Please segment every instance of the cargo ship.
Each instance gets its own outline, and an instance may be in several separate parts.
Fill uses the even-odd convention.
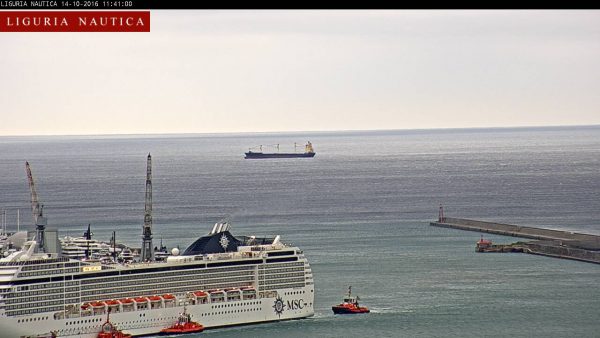
[[[297,152],[291,153],[283,153],[278,151],[273,153],[264,153],[262,150],[263,146],[258,146],[259,151],[252,151],[252,147],[248,152],[245,153],[245,159],[255,159],[278,158],[313,158],[316,154],[310,141],[305,145],[305,151],[302,153]],[[279,151],[279,143],[276,146]],[[296,147],[296,143],[294,146]]]

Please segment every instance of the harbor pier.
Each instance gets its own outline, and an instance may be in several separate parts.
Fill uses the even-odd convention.
[[[534,241],[519,243],[524,246],[524,253],[534,254],[567,259],[571,259],[600,264],[600,236],[596,235],[525,226],[458,218],[445,217],[441,210],[438,220],[429,224],[433,226],[495,234],[500,235],[533,239]]]

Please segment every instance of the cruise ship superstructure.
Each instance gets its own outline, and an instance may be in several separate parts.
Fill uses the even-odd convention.
[[[282,244],[278,238],[235,237],[230,233],[228,224],[217,224],[209,234],[198,239],[180,255],[170,255],[165,262],[104,265],[44,254],[35,253],[36,241],[28,241],[23,249],[0,261],[0,326],[4,337],[34,337],[55,335],[59,337],[96,337],[110,309],[111,322],[121,331],[134,335],[146,335],[156,333],[172,324],[185,307],[193,319],[207,328],[303,318],[314,315],[314,289],[312,273],[308,262],[299,248]]]

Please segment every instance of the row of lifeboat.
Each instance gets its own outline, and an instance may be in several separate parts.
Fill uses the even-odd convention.
[[[169,307],[174,306],[176,298],[173,294],[165,294],[164,295],[146,296],[131,298],[127,298],[115,300],[97,301],[82,304],[80,308],[84,311],[91,311],[95,314],[102,313],[108,308],[111,312],[118,312],[121,305],[124,312],[133,310],[133,306],[135,303],[138,308],[142,307],[147,308],[149,303],[150,308],[158,308],[164,300],[165,307]]]
[[[134,304],[138,306],[146,306],[150,303],[151,308],[155,307],[157,303],[164,302],[167,307],[175,303],[176,297],[171,294],[163,294],[165,295],[144,296],[114,300],[100,301],[96,301],[82,304],[81,309],[86,310],[90,309],[104,311],[107,307],[113,312],[118,312],[119,306],[123,306],[123,310],[132,309]],[[226,296],[228,300],[256,299],[256,290],[252,287],[243,287],[241,288],[213,289],[206,291],[201,290],[188,293],[188,298],[192,298],[199,303],[206,303],[207,299],[210,295],[211,301],[224,301]]]
[[[256,299],[256,290],[252,287],[244,287],[240,288],[214,289],[206,291],[201,290],[193,292],[188,292],[187,298],[191,300],[194,305],[207,303],[209,298],[211,303],[229,301]]]

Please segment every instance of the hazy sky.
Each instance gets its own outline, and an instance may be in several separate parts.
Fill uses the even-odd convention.
[[[392,129],[600,124],[600,11],[155,11],[151,12],[151,33],[0,33],[0,135],[227,132]]]

